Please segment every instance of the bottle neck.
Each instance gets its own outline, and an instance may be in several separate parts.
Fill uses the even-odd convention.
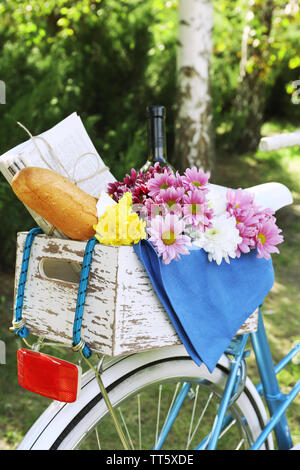
[[[165,117],[165,108],[162,106],[152,106],[147,108],[148,118],[148,161],[154,163],[158,162],[162,164],[166,164],[167,153],[166,146],[166,140]]]

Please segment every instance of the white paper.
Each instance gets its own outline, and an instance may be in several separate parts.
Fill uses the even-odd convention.
[[[116,205],[116,201],[113,200],[106,192],[102,191],[100,195],[99,199],[96,206],[97,210],[98,221],[102,216],[103,216],[107,208],[107,207],[111,206]]]
[[[91,176],[98,170],[102,169],[106,166],[98,153],[86,131],[80,118],[77,113],[73,113],[54,127],[40,135],[48,142],[59,159],[62,163],[63,167],[58,164],[51,154],[51,152],[42,139],[37,138],[35,141],[48,164],[42,159],[32,139],[30,139],[7,152],[0,159],[0,169],[11,167],[16,172],[24,166],[34,166],[44,168],[49,168],[66,177],[73,177],[77,180],[90,177],[87,181],[79,182],[77,186],[95,197],[99,197],[101,190],[104,189],[109,182],[115,181],[115,179],[108,169],[95,176]],[[77,162],[78,158],[82,155],[88,153],[88,154]],[[74,175],[74,169],[76,165],[76,170]],[[33,133],[32,129],[28,130]]]
[[[102,190],[106,190],[107,184],[116,180],[108,169],[105,169],[105,165],[92,142],[79,116],[75,112],[49,130],[39,135],[48,143],[39,138],[33,139],[29,138],[25,141],[7,152],[0,157],[0,170],[5,178],[10,184],[14,175],[24,167],[32,166],[51,169],[64,176],[76,182],[77,186],[94,197],[98,198]],[[41,228],[47,233],[51,228],[50,224],[33,211],[26,207]],[[57,163],[51,152],[49,145],[62,164],[62,166]],[[62,236],[61,232],[55,231],[57,235]],[[34,129],[29,130],[34,136]],[[83,154],[88,154],[83,157],[79,159]],[[40,156],[40,151],[44,158]],[[98,170],[100,174],[95,174]],[[87,180],[80,182],[81,179]]]

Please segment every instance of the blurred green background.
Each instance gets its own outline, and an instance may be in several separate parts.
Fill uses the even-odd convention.
[[[27,140],[27,136],[16,122],[21,121],[34,135],[46,130],[74,111],[80,115],[96,148],[115,176],[119,178],[131,167],[140,167],[146,159],[146,105],[163,104],[167,110],[168,155],[172,155],[174,143],[174,121],[176,105],[176,58],[178,2],[174,0],[64,0],[32,1],[9,0],[0,3],[0,79],[6,83],[6,105],[0,105],[0,155],[20,142]],[[251,22],[252,54],[248,59],[247,72],[254,75],[259,71],[258,79],[266,85],[264,96],[264,119],[294,122],[299,118],[300,106],[293,104],[292,95],[295,90],[291,84],[299,78],[300,59],[299,50],[300,37],[299,22],[300,14],[296,3],[274,0],[272,32],[268,40],[268,55],[259,49],[260,39],[264,32],[262,21],[255,17]],[[237,114],[234,101],[237,91],[241,53],[241,41],[249,7],[247,0],[222,0],[214,2],[214,41],[211,73],[214,123],[217,144],[216,167],[224,154],[234,152],[243,121]],[[0,183],[0,219],[7,222],[0,227],[0,261],[3,269],[10,268],[14,261],[15,232],[33,223],[1,176]],[[253,12],[261,10],[260,0],[252,3]],[[242,149],[247,152],[247,141]]]
[[[79,114],[100,155],[118,179],[132,167],[138,168],[145,162],[147,154],[146,133],[146,105],[163,104],[167,110],[167,139],[168,155],[172,155],[174,147],[174,128],[176,105],[176,58],[178,1],[172,0],[38,0],[8,0],[0,3],[0,79],[6,83],[6,105],[0,105],[0,155],[17,144],[28,139],[16,121],[21,122],[35,135],[48,129],[74,111]],[[240,66],[242,35],[250,5],[247,0],[220,0],[214,2],[213,53],[211,75],[216,152],[214,182],[233,187],[245,187],[269,181],[278,181],[287,185],[293,192],[295,204],[278,212],[278,221],[285,237],[280,256],[273,256],[277,282],[266,303],[266,316],[275,362],[288,351],[293,341],[300,338],[299,323],[300,314],[299,263],[300,233],[300,149],[295,147],[265,154],[256,149],[248,149],[246,141],[241,152],[237,145],[244,121],[236,112],[235,102]],[[264,84],[262,136],[299,128],[300,100],[295,84],[300,90],[300,11],[298,2],[273,0],[272,29],[262,49],[261,37],[265,34],[263,25],[255,15],[252,21],[250,36],[252,51],[246,66],[247,73]],[[34,222],[0,174],[0,316],[1,338],[7,345],[7,366],[1,366],[0,386],[0,448],[12,449],[48,401],[18,388],[15,366],[18,343],[8,331],[11,316],[16,232],[32,228]],[[294,439],[300,441],[300,404],[298,399],[290,411]],[[293,364],[282,374],[285,390],[299,378],[299,366]],[[253,11],[261,9],[262,0],[252,0]]]

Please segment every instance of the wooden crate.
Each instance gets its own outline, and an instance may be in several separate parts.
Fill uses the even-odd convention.
[[[131,246],[116,247],[96,244],[93,256],[82,324],[81,336],[91,349],[103,354],[114,356],[181,343],[164,309],[153,288],[147,273]],[[72,334],[79,280],[80,265],[83,258],[86,243],[49,237],[45,235],[39,235],[35,238],[32,248],[24,297],[23,316],[31,332],[38,336],[43,336],[48,339],[72,345]],[[27,232],[20,232],[17,238],[17,249],[15,283],[16,292],[21,267],[24,244]],[[255,331],[257,327],[257,312],[254,312],[243,325],[238,334]],[[74,264],[79,268],[74,270]]]

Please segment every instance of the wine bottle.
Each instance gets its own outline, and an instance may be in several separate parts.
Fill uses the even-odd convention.
[[[166,134],[166,111],[164,106],[154,105],[147,107],[147,125],[148,147],[148,158],[146,164],[142,167],[142,171],[146,171],[157,162],[159,163],[162,168],[167,166],[173,170],[171,166],[167,161]]]

